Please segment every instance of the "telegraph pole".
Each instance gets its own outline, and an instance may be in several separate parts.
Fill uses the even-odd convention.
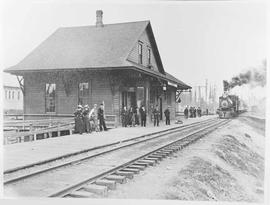
[[[208,95],[207,97],[208,91],[207,93],[208,89],[208,79],[206,79],[205,84],[205,101],[207,105],[208,101]]]
[[[198,86],[199,92],[199,105],[201,108],[201,87],[203,86]]]

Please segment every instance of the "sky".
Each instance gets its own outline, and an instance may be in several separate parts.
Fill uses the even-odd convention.
[[[261,64],[262,60],[266,58],[266,4],[262,1],[205,1],[184,1],[180,2],[174,1],[154,1],[137,2],[125,1],[129,3],[118,2],[112,3],[98,3],[81,0],[74,1],[30,0],[18,1],[10,0],[4,2],[1,19],[4,61],[2,69],[16,64],[20,61],[59,27],[90,25],[95,24],[95,10],[103,9],[103,20],[104,24],[146,20],[150,20],[162,61],[165,70],[191,86],[203,85],[207,78],[209,83],[217,85],[219,93],[221,91],[223,79],[229,79],[244,70]],[[12,84],[17,83],[13,76],[3,74],[3,84]]]

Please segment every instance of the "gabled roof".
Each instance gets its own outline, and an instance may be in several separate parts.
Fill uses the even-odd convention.
[[[69,27],[63,27],[58,29],[48,38],[44,41],[20,62],[16,65],[4,70],[6,72],[14,74],[21,74],[26,71],[43,71],[67,69],[83,69],[126,68],[133,68],[155,76],[165,80],[171,81],[177,84],[180,89],[189,89],[191,87],[169,74],[165,72],[162,63],[151,26],[150,21],[140,21],[138,22],[133,22],[113,24],[106,24],[102,27],[91,26]],[[160,73],[153,70],[142,66],[127,60],[128,55],[139,38],[145,29],[149,36],[157,62]]]
[[[20,62],[16,65],[5,70],[6,72],[30,70],[41,70],[58,69],[79,68],[120,67],[129,66],[129,64],[126,60],[127,55],[133,45],[138,39],[138,38],[150,22],[148,21],[141,21],[139,22],[134,22],[114,24],[107,24],[102,27],[91,26],[71,27],[65,27],[57,29],[54,33],[36,48]]]

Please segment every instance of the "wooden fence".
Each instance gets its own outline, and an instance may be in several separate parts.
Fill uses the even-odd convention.
[[[75,123],[73,118],[69,118],[69,119],[40,120],[34,120],[36,121],[29,120],[22,122],[17,122],[17,121],[12,124],[12,122],[11,121],[4,123],[4,128],[5,130],[5,126],[11,126],[14,128],[13,131],[8,132],[4,132],[4,144],[9,144],[29,141],[33,141],[35,140],[48,138],[61,136],[66,135],[70,135],[74,133],[74,127]],[[113,128],[117,127],[117,120],[115,115],[107,115],[106,118],[106,123],[108,128]],[[22,126],[27,127],[28,131],[19,132]]]

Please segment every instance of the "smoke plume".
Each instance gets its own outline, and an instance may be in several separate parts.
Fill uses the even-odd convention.
[[[254,68],[247,71],[239,74],[238,76],[234,76],[230,81],[226,81],[226,80],[223,81],[224,91],[229,90],[237,86],[241,86],[247,84],[248,84],[252,87],[260,86],[263,87],[266,85],[266,62],[264,62],[262,66],[258,68]]]
[[[257,67],[258,68],[253,68],[245,72],[241,73],[237,76],[233,77],[230,81],[223,81],[224,89],[224,91],[229,91],[230,94],[238,95],[243,104],[247,105],[248,109],[251,113],[256,113],[256,117],[257,116],[265,117],[266,95],[266,61],[264,61],[262,65]]]

